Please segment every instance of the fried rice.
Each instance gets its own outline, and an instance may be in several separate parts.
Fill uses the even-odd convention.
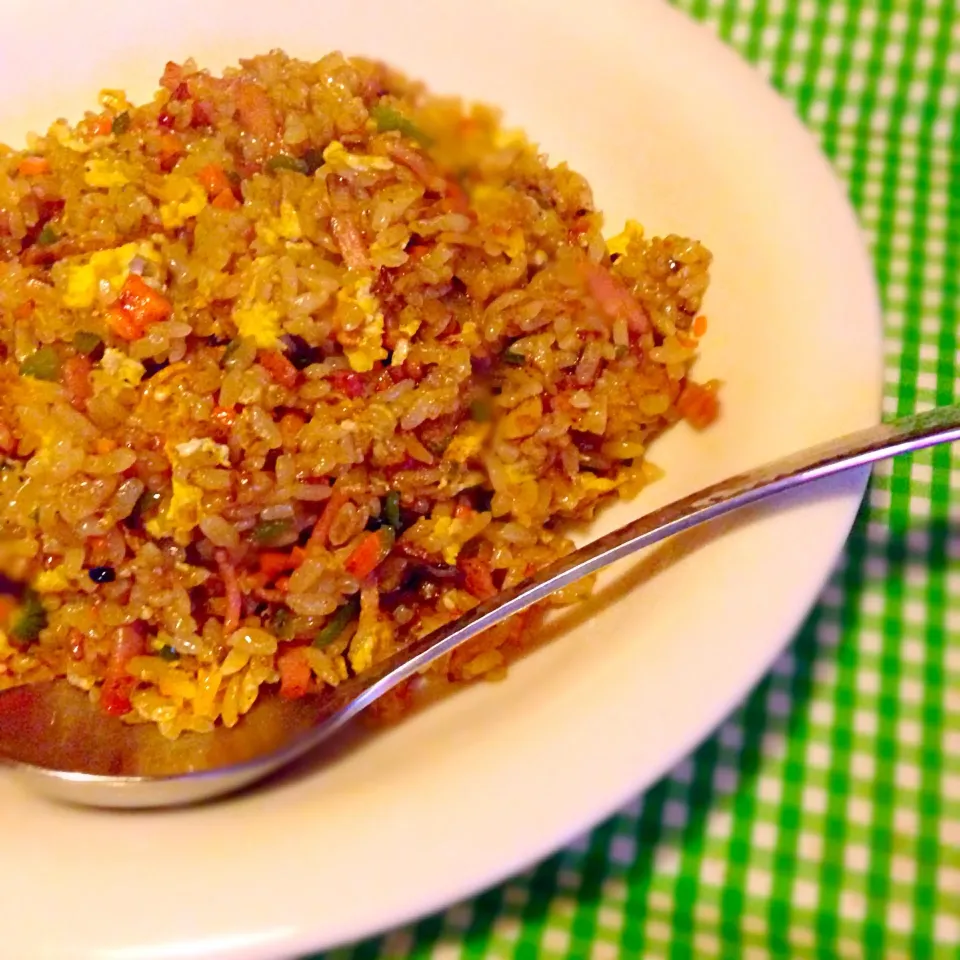
[[[167,737],[236,724],[262,694],[293,698],[335,686],[573,548],[566,530],[617,497],[633,497],[658,474],[645,457],[651,440],[682,418],[701,429],[717,415],[716,383],[699,384],[689,375],[707,322],[700,312],[711,256],[699,242],[675,236],[648,238],[635,221],[607,241],[587,182],[564,164],[552,167],[523,134],[503,129],[494,109],[436,96],[383,64],[333,53],[312,64],[273,51],[214,77],[191,62],[167,65],[154,100],[139,107],[113,89],[74,127],[60,120],[21,151],[0,147],[0,568],[8,588],[0,599],[0,689],[59,677],[84,690],[108,715],[157,725]],[[424,694],[484,678],[497,679],[537,633],[536,608],[471,641],[378,705],[381,716],[396,717]],[[553,599],[567,604],[590,590],[581,583]]]

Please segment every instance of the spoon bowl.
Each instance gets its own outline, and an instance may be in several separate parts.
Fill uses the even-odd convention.
[[[328,693],[287,702],[270,697],[240,725],[168,741],[151,728],[133,727],[103,717],[83,694],[57,682],[12,689],[0,695],[0,755],[30,787],[51,798],[84,805],[117,808],[144,808],[184,805],[231,793],[266,777],[323,743],[382,695],[477,634],[567,586],[647,546],[742,507],[808,483],[893,456],[960,439],[960,405],[950,405],[863,430],[818,445],[718,483],[643,516],[586,545],[377,664]]]

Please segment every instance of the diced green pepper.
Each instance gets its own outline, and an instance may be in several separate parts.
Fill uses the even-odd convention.
[[[48,620],[46,611],[37,593],[29,587],[23,594],[21,606],[17,613],[10,631],[11,635],[16,639],[22,642],[33,642],[38,638],[39,634],[47,625]]]
[[[325,626],[318,632],[313,642],[313,646],[319,648],[327,645],[337,640],[352,621],[359,615],[360,603],[358,597],[353,597],[337,608]]]
[[[523,354],[508,349],[502,353],[501,358],[505,364],[513,366],[521,366],[525,364],[526,360]]]
[[[308,166],[305,161],[287,154],[278,154],[267,161],[265,165],[266,169],[270,172],[275,172],[279,170],[289,170],[304,174],[308,173]]]
[[[470,414],[473,421],[480,423],[485,423],[490,421],[492,417],[492,410],[488,401],[482,398],[478,398],[471,402],[470,407]]]
[[[131,123],[131,119],[129,111],[125,111],[120,113],[114,118],[112,126],[112,132],[119,135],[125,133],[129,128]]]
[[[370,112],[371,116],[375,121],[380,132],[396,131],[416,141],[424,146],[428,146],[433,142],[432,138],[423,131],[415,124],[396,110],[386,105],[375,105]]]
[[[60,357],[52,346],[45,346],[40,348],[24,360],[20,367],[21,375],[47,381],[55,381],[59,378],[61,367]]]
[[[53,227],[48,222],[42,229],[36,240],[37,245],[42,246],[49,246],[57,242],[59,236]]]
[[[180,657],[180,655],[176,648],[169,644],[164,644],[159,650],[157,654],[160,658],[168,662],[177,661]]]
[[[384,499],[382,510],[383,521],[397,533],[401,527],[400,502],[401,497],[399,491],[393,490],[388,493]]]
[[[88,355],[92,353],[101,345],[102,341],[99,335],[86,331],[78,331],[74,336],[73,341],[73,345],[77,352],[81,354]]]
[[[290,531],[292,527],[290,519],[277,519],[279,520],[261,521],[253,528],[252,535],[253,539],[259,544],[267,544],[279,538]]]

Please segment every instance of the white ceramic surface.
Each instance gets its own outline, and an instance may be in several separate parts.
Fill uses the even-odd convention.
[[[0,933],[4,956],[160,960],[177,957],[253,958],[293,954],[372,933],[471,894],[532,862],[597,822],[665,772],[738,702],[788,641],[824,581],[850,526],[864,483],[861,475],[746,518],[718,537],[701,537],[675,565],[662,553],[613,572],[605,603],[515,670],[507,683],[474,688],[317,771],[209,808],[152,815],[122,815],[57,808],[35,800],[1,777]],[[588,176],[613,229],[635,214],[653,231],[676,231],[702,237],[716,255],[702,373],[725,379],[723,421],[703,436],[678,428],[653,453],[669,475],[629,510],[643,511],[737,470],[876,419],[880,405],[880,326],[871,272],[853,218],[826,164],[788,110],[749,69],[704,31],[657,1],[486,0],[482,3],[285,0],[171,0],[147,5],[121,0],[5,0],[0,45],[0,139],[20,144],[26,131],[60,115],[76,118],[101,86],[124,86],[139,98],[152,90],[166,60],[192,55],[211,68],[275,46],[308,58],[336,48],[385,58],[443,90],[499,103],[557,159],[566,159]]]

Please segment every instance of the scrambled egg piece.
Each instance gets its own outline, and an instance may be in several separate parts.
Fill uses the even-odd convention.
[[[171,229],[181,226],[189,219],[198,215],[207,204],[207,192],[197,181],[183,175],[173,174],[167,177],[164,186],[164,202],[160,207],[160,215],[164,228]]]
[[[349,169],[357,171],[380,170],[390,170],[396,165],[387,157],[364,154],[349,153],[341,142],[334,140],[323,150],[323,158],[325,163],[336,169]]]
[[[190,457],[200,453],[210,454],[216,463],[220,466],[226,467],[230,466],[229,448],[223,444],[219,444],[208,438],[196,438],[179,444],[174,448],[178,456],[182,458]]]
[[[173,535],[176,540],[188,542],[191,532],[198,522],[197,509],[202,499],[203,492],[200,488],[181,479],[175,474],[173,478],[171,500],[164,511],[146,522],[145,527],[152,537],[159,538]]]
[[[266,223],[258,222],[256,226],[257,235],[261,240],[269,245],[276,245],[280,239],[291,241],[299,241],[302,237],[302,229],[297,211],[289,201],[284,200],[281,204],[279,216],[270,218]]]
[[[472,456],[480,451],[491,429],[491,423],[472,423],[461,427],[446,448],[443,455],[444,459],[454,461],[463,464]]]
[[[121,392],[125,388],[138,385],[145,374],[145,368],[143,364],[131,358],[120,350],[113,348],[107,348],[101,360],[100,367],[91,373],[91,378],[95,394],[105,391],[116,394]]]
[[[492,514],[477,512],[462,517],[444,516],[436,516],[420,519],[404,534],[404,538],[414,543],[429,553],[441,555],[446,563],[454,565],[463,546],[484,530],[492,520]]]
[[[601,494],[606,493],[614,489],[620,485],[620,481],[612,479],[600,477],[587,472],[582,472],[577,475],[576,482],[577,487],[584,493],[596,493]]]
[[[371,280],[367,278],[359,282],[352,293],[347,289],[338,290],[338,299],[344,302],[354,302],[361,310],[366,318],[359,331],[352,331],[350,343],[344,343],[344,352],[352,369],[357,372],[370,372],[376,362],[385,358],[387,354],[383,347],[384,319],[378,299],[371,291]]]
[[[86,161],[85,168],[84,180],[87,185],[96,188],[108,188],[114,186],[121,186],[129,182],[129,178],[125,174],[120,163],[114,160],[104,159],[91,159]]]
[[[112,110],[119,113],[130,109],[131,106],[125,95],[125,91],[117,89],[102,89],[98,96],[98,101],[104,108]]]
[[[469,320],[462,326],[460,334],[463,345],[471,349],[480,345],[481,341],[475,321]]]
[[[94,252],[86,262],[67,264],[65,272],[65,289],[62,300],[65,306],[76,309],[85,309],[94,305],[102,284],[107,284],[112,292],[118,292],[126,281],[132,261],[138,256],[156,263],[162,259],[150,242],[124,244],[120,247]]]
[[[498,149],[502,149],[510,147],[527,147],[529,142],[524,132],[518,129],[497,129],[494,135],[493,140],[494,146]]]
[[[70,586],[70,579],[66,568],[62,564],[54,568],[42,571],[35,577],[32,585],[38,593],[54,593],[66,591]]]
[[[280,312],[271,304],[258,299],[258,293],[262,280],[267,280],[277,258],[271,255],[256,258],[245,272],[243,293],[238,303],[234,306],[231,317],[240,337],[253,339],[257,346],[262,349],[271,349],[275,348],[282,333]]]
[[[623,231],[608,240],[606,244],[609,255],[625,255],[633,242],[642,240],[644,231],[642,225],[635,220],[627,220]]]
[[[76,137],[68,124],[61,120],[52,124],[48,131],[48,135],[53,137],[60,145],[79,153],[88,153],[110,141],[110,136],[96,136],[87,141]]]
[[[260,302],[255,302],[245,305],[239,305],[234,308],[232,318],[240,337],[253,339],[258,347],[264,349],[270,349],[275,347],[281,334],[280,317],[279,313],[271,304]]]

